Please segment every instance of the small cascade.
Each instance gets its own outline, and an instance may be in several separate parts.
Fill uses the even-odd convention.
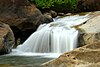
[[[88,21],[88,15],[82,16],[77,15],[73,16],[69,16],[61,18],[56,18],[53,20],[55,21],[48,24],[43,24],[38,27],[37,31],[30,35],[30,36],[23,44],[19,45],[16,49],[20,51],[26,52],[39,53],[61,53],[69,51],[75,49],[77,47],[78,35],[78,30],[74,29],[76,28],[71,28],[71,26],[79,25],[80,24],[86,21],[87,19]]]

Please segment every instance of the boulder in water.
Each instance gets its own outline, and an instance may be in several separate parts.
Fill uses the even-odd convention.
[[[13,46],[15,42],[14,35],[12,31],[9,26],[10,25],[5,24],[0,22],[0,54],[3,54],[11,52]]]

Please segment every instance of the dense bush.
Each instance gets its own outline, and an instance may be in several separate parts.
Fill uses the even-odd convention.
[[[43,9],[52,9],[59,12],[76,12],[77,10],[77,0],[29,0],[33,3],[35,3],[38,8]]]

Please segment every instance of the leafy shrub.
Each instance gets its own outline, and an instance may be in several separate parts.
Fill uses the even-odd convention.
[[[43,9],[51,9],[61,12],[66,12],[64,11],[69,12],[76,12],[77,10],[77,0],[29,0],[33,3],[35,3],[38,8]]]

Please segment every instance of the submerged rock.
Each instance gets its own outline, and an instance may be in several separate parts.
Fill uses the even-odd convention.
[[[3,54],[11,52],[13,46],[15,42],[14,35],[10,27],[8,26],[10,25],[5,24],[0,22],[0,54]]]

